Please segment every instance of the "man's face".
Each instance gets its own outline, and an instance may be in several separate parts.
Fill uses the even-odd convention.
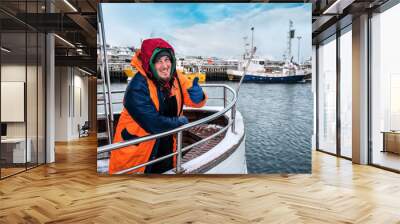
[[[168,56],[164,56],[159,59],[159,60],[155,62],[155,68],[160,78],[166,81],[167,81],[170,79],[170,75],[171,69],[172,64]]]

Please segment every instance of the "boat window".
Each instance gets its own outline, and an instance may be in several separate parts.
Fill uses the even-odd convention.
[[[260,66],[261,65],[264,65],[264,61],[259,61]]]

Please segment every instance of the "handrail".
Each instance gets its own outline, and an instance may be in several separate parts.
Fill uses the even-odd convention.
[[[127,91],[125,90],[111,90],[111,94],[116,93],[124,93]],[[98,91],[97,94],[102,94],[103,92],[102,91]],[[103,91],[106,93],[108,93],[108,91]]]
[[[235,116],[236,111],[235,107],[237,100],[237,94],[235,90],[231,87],[227,85],[223,84],[204,84],[203,87],[223,87],[224,93],[224,98],[220,98],[224,100],[224,107],[226,104],[226,91],[227,89],[232,92],[233,96],[232,101],[222,110],[207,117],[201,119],[179,127],[172,130],[161,133],[149,135],[136,139],[124,142],[116,143],[104,146],[98,148],[97,153],[100,154],[110,152],[124,147],[159,138],[173,134],[177,133],[177,150],[174,152],[167,155],[138,165],[121,171],[116,172],[116,174],[122,174],[136,170],[142,167],[156,163],[160,161],[177,155],[176,166],[176,173],[181,173],[182,171],[181,162],[182,164],[182,153],[206,141],[219,135],[231,127],[233,132],[235,132],[234,128]],[[217,132],[199,141],[187,146],[182,149],[182,133],[186,130],[201,124],[204,124],[226,114],[225,113],[231,110],[231,118],[227,126],[221,129]]]
[[[107,99],[104,98],[106,104],[108,99],[108,107],[107,107],[105,112],[107,117],[108,117],[107,121],[110,123],[108,125],[109,129],[107,130],[109,137],[110,135],[109,142],[110,143],[112,143],[111,139],[113,135],[114,129],[114,121],[112,104],[111,97],[111,86],[107,54],[107,46],[104,25],[102,6],[102,4],[99,4],[98,9],[98,15],[99,35],[101,42],[100,44],[102,52],[99,54],[103,53],[102,64],[104,71],[102,70],[103,87],[103,91],[105,91],[104,84],[107,83],[106,88],[107,86]],[[107,110],[107,108],[109,113],[108,115]]]
[[[187,146],[186,147],[181,149],[181,153],[183,153],[194,147],[207,141],[221,134],[227,130],[232,125],[233,121],[231,119],[228,124],[228,125],[221,129],[217,132],[199,141]],[[167,155],[153,160],[124,170],[115,173],[118,174],[122,174],[133,171],[142,167],[152,164],[179,154],[179,152],[177,151]]]
[[[106,126],[108,143],[111,144],[112,142],[112,130],[110,118],[111,116],[108,115],[108,111],[109,109],[107,106],[107,100],[105,90],[106,92],[106,80],[105,75],[106,77],[105,65],[107,64],[104,60],[107,56],[108,55],[103,55],[105,52],[103,48],[105,47],[103,42],[104,36],[102,36],[103,32],[98,32],[97,35],[98,39],[100,42],[100,50],[99,54],[101,62],[100,66],[101,82],[103,91],[102,93],[104,101],[103,100],[104,111],[106,119]],[[98,21],[98,27],[99,31],[104,27],[100,25],[102,16],[100,13],[101,12],[99,9],[98,16],[99,20]]]
[[[149,135],[132,140],[112,144],[103,146],[98,148],[97,152],[98,154],[108,152],[132,145],[138,144],[142,142],[152,140],[158,138],[164,137],[182,131],[184,131],[193,127],[213,120],[223,115],[233,107],[236,103],[237,99],[237,95],[235,90],[231,87],[227,85],[223,84],[205,84],[200,86],[209,87],[222,87],[227,89],[231,91],[233,95],[233,99],[224,109],[207,117],[201,119],[179,127],[168,131],[156,134]]]

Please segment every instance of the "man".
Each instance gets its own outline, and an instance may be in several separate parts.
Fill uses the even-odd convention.
[[[207,97],[198,83],[198,78],[194,79],[192,84],[184,75],[176,73],[176,62],[173,48],[165,41],[159,38],[143,40],[141,48],[132,59],[131,64],[136,68],[138,72],[132,79],[127,87],[123,102],[124,106],[119,119],[114,138],[114,143],[133,139],[151,134],[161,133],[178,127],[188,123],[188,119],[182,115],[183,109],[183,105],[194,107],[202,107],[206,103]],[[109,169],[110,174],[139,165],[154,159],[170,154],[176,150],[176,140],[175,136],[167,136],[162,138],[144,142],[112,151],[110,156]],[[175,167],[176,156],[166,160],[134,170],[132,173],[162,173]]]

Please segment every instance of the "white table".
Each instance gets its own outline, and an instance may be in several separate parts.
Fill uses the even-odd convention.
[[[12,163],[20,163],[31,162],[31,147],[32,143],[30,138],[28,138],[25,142],[25,138],[4,138],[6,139],[1,139],[2,150],[3,152],[3,147],[7,147],[7,149],[9,149],[8,147],[13,147],[12,150]],[[25,152],[25,146],[26,142],[28,143]]]

